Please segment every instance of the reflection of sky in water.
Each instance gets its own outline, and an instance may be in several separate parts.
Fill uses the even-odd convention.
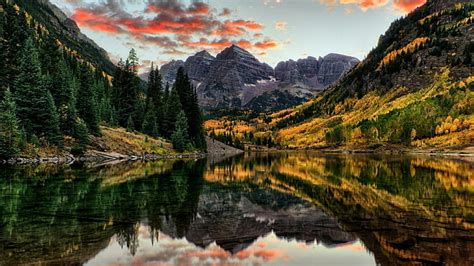
[[[153,243],[148,227],[140,224],[139,231],[139,246],[134,257],[126,247],[121,247],[117,241],[116,237],[112,238],[109,246],[100,252],[92,259],[85,264],[88,265],[213,265],[332,265],[375,265],[374,259],[359,241],[329,248],[317,243],[307,243],[280,239],[273,233],[260,237],[251,245],[247,248],[234,254],[226,251],[214,243],[203,249],[184,239],[174,239],[160,232],[158,240]]]

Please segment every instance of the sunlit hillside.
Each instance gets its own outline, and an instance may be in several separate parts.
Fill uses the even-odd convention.
[[[365,147],[371,149],[386,145],[424,149],[452,147],[459,151],[471,149],[474,138],[474,63],[472,59],[474,48],[471,38],[473,30],[474,4],[464,1],[454,4],[445,3],[448,7],[438,1],[431,1],[406,17],[394,22],[388,31],[380,38],[378,46],[354,69],[337,84],[318,97],[300,106],[271,114],[261,114],[256,118],[226,117],[206,123],[208,131],[218,135],[225,132],[240,141],[256,144],[256,136],[265,136],[272,139],[271,144],[259,143],[259,145],[287,148],[332,148],[343,147],[350,148]],[[251,131],[253,139],[247,136]]]

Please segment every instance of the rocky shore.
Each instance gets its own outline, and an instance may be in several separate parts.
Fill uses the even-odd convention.
[[[180,153],[154,154],[124,154],[116,152],[106,152],[95,150],[88,150],[84,156],[76,156],[69,154],[54,156],[21,157],[4,160],[0,160],[0,164],[18,165],[33,164],[71,164],[77,162],[97,162],[130,161],[141,161],[168,159],[199,159],[208,157],[223,156],[231,156],[242,153],[243,151],[235,148],[213,139],[206,137],[208,148],[207,153],[202,152]]]

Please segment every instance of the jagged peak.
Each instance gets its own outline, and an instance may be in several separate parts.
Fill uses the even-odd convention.
[[[217,55],[217,58],[227,58],[225,59],[240,57],[248,57],[253,58],[258,61],[251,53],[244,49],[234,44],[232,44],[232,45],[226,48],[221,52]]]
[[[210,57],[214,58],[214,56],[212,56],[207,50],[203,50],[198,52],[193,56],[206,57]]]
[[[355,60],[359,61],[360,60],[356,58],[351,56],[335,53],[331,53],[323,57],[323,60]]]

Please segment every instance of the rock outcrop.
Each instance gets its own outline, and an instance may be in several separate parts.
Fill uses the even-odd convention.
[[[251,245],[255,240],[272,232],[280,238],[302,242],[311,242],[316,241],[326,246],[335,246],[339,244],[352,242],[357,239],[350,233],[344,231],[339,225],[335,219],[327,215],[320,209],[310,204],[292,197],[270,191],[258,191],[235,193],[226,193],[206,191],[199,197],[196,212],[200,215],[191,223],[183,236],[189,241],[200,247],[204,248],[214,242],[225,250],[235,254]],[[177,227],[172,220],[162,220],[160,230],[171,237],[178,238]],[[284,206],[278,205],[282,200],[286,200]]]
[[[172,84],[175,82],[177,71],[180,67],[184,67],[184,61],[180,60],[173,60],[168,63],[164,65],[160,68],[160,73],[162,77],[163,82],[166,83]]]
[[[194,81],[202,82],[208,76],[211,66],[215,59],[216,58],[204,50],[190,57],[185,61],[184,66],[187,73],[190,79]]]
[[[283,84],[289,85],[294,84],[303,84],[313,90],[321,90],[334,83],[339,80],[342,76],[360,62],[357,58],[336,54],[330,54],[322,58],[317,59],[313,57],[309,57],[305,59],[300,59],[297,61],[291,60],[279,63],[275,69],[275,76],[277,80]]]
[[[230,46],[217,55],[216,59],[211,66],[207,77],[202,85],[198,89],[199,95],[199,99],[202,105],[209,108],[227,108],[225,107],[242,108],[242,99],[241,97],[246,86],[255,86],[271,79],[273,74],[273,69],[266,64],[260,62],[251,54],[245,50],[235,45]]]

